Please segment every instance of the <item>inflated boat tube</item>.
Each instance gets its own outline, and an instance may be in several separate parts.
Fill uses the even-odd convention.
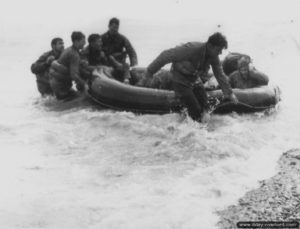
[[[124,84],[111,78],[110,73],[103,70],[95,71],[93,72],[94,78],[90,83],[89,96],[97,103],[103,106],[113,109],[131,111],[141,113],[155,113],[159,114],[173,112],[177,112],[182,109],[182,105],[173,91],[169,90],[156,89],[139,87]],[[223,101],[223,94],[221,90],[208,91],[208,96],[213,99],[220,102],[214,109],[213,113],[229,113],[234,111],[240,113],[244,113],[262,111],[274,107],[280,99],[280,92],[278,86],[264,86],[262,87],[247,89],[233,89],[234,94],[238,97],[239,103],[237,104],[233,104],[229,102]]]

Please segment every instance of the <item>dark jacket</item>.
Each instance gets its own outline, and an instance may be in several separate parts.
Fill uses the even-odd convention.
[[[222,63],[223,70],[226,75],[228,76],[232,73],[238,69],[238,61],[243,57],[245,57],[247,60],[248,58],[250,63],[251,58],[250,56],[245,54],[237,53],[233,52],[235,53],[229,53],[225,58]]]
[[[108,32],[107,32],[102,35],[103,49],[103,50],[108,58],[111,54],[118,62],[124,63],[126,60],[127,54],[129,57],[131,66],[136,65],[138,64],[137,55],[133,47],[127,38],[121,34],[117,33],[119,34],[112,35]]]
[[[239,71],[234,71],[229,77],[229,81],[231,85],[232,88],[236,88],[243,89],[257,87],[261,86],[266,85],[268,84],[269,80],[268,76],[263,73],[258,71],[254,68],[250,70],[249,70],[247,78],[243,78],[240,73]]]
[[[62,74],[60,74],[54,77],[58,80],[66,81],[70,81],[79,79],[80,75],[79,75],[80,55],[78,51],[72,46],[63,51],[63,52],[57,61],[58,63],[62,65],[67,69],[68,73],[68,74],[63,73],[65,72],[58,72]]]
[[[49,70],[51,63],[50,64],[46,63],[48,57],[50,56],[54,56],[56,61],[59,57],[59,54],[55,54],[53,50],[46,52],[42,55],[39,58],[36,62],[31,65],[31,69],[32,73],[37,74],[42,74]]]
[[[100,65],[108,65],[108,61],[103,51],[95,50],[93,50],[89,47],[91,46],[88,46],[84,48],[81,53],[81,59],[86,60],[88,61],[89,65],[95,66]]]
[[[192,85],[202,74],[206,75],[211,65],[214,74],[224,94],[227,95],[232,94],[232,90],[230,86],[226,75],[224,74],[219,57],[211,57],[207,56],[206,51],[206,43],[196,42],[190,42],[168,50],[163,51],[147,68],[150,73],[155,74],[160,68],[169,63],[172,63],[172,71],[178,74],[173,74],[173,80],[179,83],[184,84],[188,86]]]

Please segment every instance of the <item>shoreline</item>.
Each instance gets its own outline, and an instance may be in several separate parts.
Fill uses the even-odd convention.
[[[237,205],[230,205],[225,209],[217,212],[220,218],[220,219],[217,225],[220,229],[229,229],[238,228],[236,224],[241,221],[274,221],[276,222],[281,221],[285,222],[296,221],[300,222],[300,149],[292,149],[282,154],[278,162],[278,173],[272,177],[268,179],[260,181],[259,188],[249,191],[242,197],[238,201]]]

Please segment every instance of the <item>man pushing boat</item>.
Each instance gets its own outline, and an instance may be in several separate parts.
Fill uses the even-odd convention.
[[[206,42],[190,42],[174,48],[163,51],[147,68],[145,76],[146,76],[145,80],[152,78],[155,73],[165,65],[169,63],[172,63],[171,71],[173,84],[173,88],[176,94],[187,109],[189,116],[196,121],[207,121],[209,117],[208,108],[208,101],[206,92],[203,85],[202,78],[206,77],[211,66],[214,74],[222,90],[225,99],[228,99],[237,105],[238,100],[234,94],[225,74],[224,74],[219,57],[223,49],[227,49],[228,44],[226,38],[221,33],[217,32],[210,36]]]
[[[62,100],[68,99],[74,97],[76,93],[72,88],[72,82],[75,81],[77,85],[77,89],[81,91],[85,90],[85,83],[83,79],[81,79],[79,71],[80,63],[80,56],[79,51],[84,47],[85,43],[85,35],[81,32],[72,32],[71,38],[72,40],[72,46],[71,46],[63,51],[60,57],[57,61],[52,62],[50,69],[50,85],[57,99]]]
[[[50,85],[49,78],[49,71],[51,64],[54,60],[57,60],[60,56],[64,49],[64,43],[62,38],[57,37],[52,39],[51,44],[51,50],[45,53],[41,56],[40,56],[38,60],[31,65],[31,70],[36,76],[36,81],[38,90],[42,96],[47,95],[53,95],[53,92]]]

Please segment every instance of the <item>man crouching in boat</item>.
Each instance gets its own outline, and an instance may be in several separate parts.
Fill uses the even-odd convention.
[[[74,80],[77,85],[77,89],[83,89],[85,84],[84,80],[81,79],[79,74],[80,56],[79,51],[84,47],[85,43],[85,35],[80,32],[73,32],[71,36],[72,42],[72,46],[64,50],[59,59],[53,62],[50,69],[50,84],[56,98],[60,100],[70,98],[76,95],[76,92],[72,88],[72,83]]]
[[[83,49],[81,53],[81,67],[80,69],[81,73],[81,77],[85,79],[86,80],[92,77],[92,73],[97,67],[102,66],[108,66],[108,61],[102,49],[103,45],[102,43],[101,36],[98,34],[91,34],[88,38],[88,46]]]
[[[208,41],[203,43],[201,42],[190,42],[180,46],[164,51],[147,67],[146,78],[151,78],[160,68],[169,63],[172,63],[171,72],[172,73],[173,87],[176,94],[181,100],[183,104],[187,107],[188,113],[193,120],[207,122],[209,117],[208,110],[208,106],[207,95],[201,78],[204,75],[208,74],[209,67],[212,66],[214,74],[226,98],[230,100],[234,103],[238,102],[236,96],[234,95],[222,68],[219,56],[224,48],[227,48],[227,39],[220,33],[215,33],[209,37]]]
[[[110,19],[108,27],[109,27],[108,31],[102,35],[103,49],[107,57],[109,62],[109,66],[113,67],[114,71],[113,75],[115,79],[124,83],[128,84],[130,79],[129,65],[125,62],[128,55],[129,56],[130,62],[130,66],[133,67],[138,64],[138,60],[137,55],[135,50],[128,39],[123,35],[119,33],[119,29],[120,21],[116,18]]]
[[[248,55],[234,52],[228,54],[225,58],[222,63],[223,70],[226,75],[229,76],[229,82],[232,88],[243,89],[258,87],[268,85],[269,79],[267,75],[257,70],[252,64],[252,58]],[[220,87],[216,83],[213,76],[208,82],[208,89],[211,90],[219,89]]]
[[[60,38],[53,38],[51,42],[51,48],[53,49],[45,53],[41,56],[39,58],[36,62],[31,65],[31,70],[36,76],[36,81],[38,90],[42,96],[47,95],[53,95],[53,92],[50,85],[49,78],[49,70],[52,62],[60,57],[61,54],[64,49],[64,43],[62,39]]]
[[[269,80],[268,76],[261,72],[260,72],[253,67],[250,63],[251,59],[245,57],[241,57],[237,62],[238,66],[238,69],[229,75],[229,81],[231,85],[232,88],[237,88],[241,89],[252,88],[267,85],[269,81]]]

